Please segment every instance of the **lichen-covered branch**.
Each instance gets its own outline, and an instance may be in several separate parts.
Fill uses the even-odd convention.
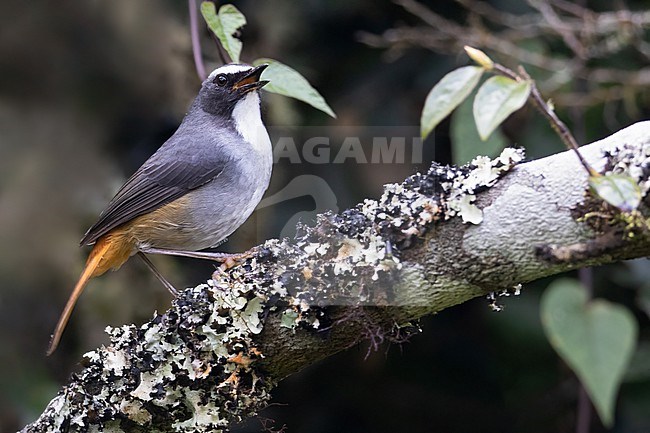
[[[402,341],[417,328],[416,319],[479,296],[505,294],[519,284],[578,267],[649,255],[646,191],[650,188],[650,121],[630,127],[599,142],[580,148],[585,158],[597,171],[624,171],[637,180],[645,197],[640,211],[624,215],[589,196],[586,175],[574,154],[566,152],[536,161],[522,163],[523,152],[508,148],[495,160],[480,157],[461,168],[433,165],[428,172],[410,177],[401,184],[387,185],[380,200],[369,200],[339,214],[322,215],[313,227],[300,227],[295,240],[271,240],[260,246],[254,257],[232,269],[217,271],[206,284],[185,291],[166,312],[141,326],[129,325],[109,330],[112,344],[84,355],[83,367],[50,403],[38,420],[24,428],[24,432],[82,431],[87,432],[211,432],[228,430],[228,426],[255,414],[269,402],[271,389],[279,380],[320,359],[368,339],[373,347],[384,341]]]

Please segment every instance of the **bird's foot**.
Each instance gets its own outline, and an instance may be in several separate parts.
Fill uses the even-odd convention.
[[[259,248],[258,247],[254,247],[242,253],[229,253],[225,260],[221,261],[221,265],[218,267],[217,271],[224,272],[238,265],[251,258],[258,252]]]
[[[258,252],[259,247],[254,247],[244,252],[240,253],[206,252],[198,251],[193,251],[173,250],[153,248],[147,248],[140,251],[141,256],[146,262],[150,268],[154,265],[149,266],[151,262],[147,263],[148,261],[143,253],[157,254],[177,256],[195,258],[214,261],[221,263],[215,272],[218,273],[223,273],[252,257]],[[171,284],[166,281],[153,267],[152,269],[154,272],[173,295],[177,297],[177,293]]]
[[[221,262],[223,264],[230,264],[231,267],[240,262],[253,257],[258,250],[256,246],[247,251],[240,253],[207,252],[199,251],[171,250],[167,249],[149,248],[143,249],[143,252],[153,254],[157,254],[187,257]]]

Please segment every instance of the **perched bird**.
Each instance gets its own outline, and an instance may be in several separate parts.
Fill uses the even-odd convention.
[[[110,269],[117,269],[133,255],[138,254],[174,295],[176,291],[155,269],[144,253],[154,253],[223,260],[233,255],[198,251],[217,246],[249,217],[261,199],[269,184],[273,162],[271,142],[261,117],[259,89],[268,83],[259,79],[267,64],[254,67],[241,64],[228,64],[213,71],[204,82],[184,119],[176,131],[123,185],[81,241],[81,245],[94,245],[90,253],[83,271],[64,309],[50,341],[48,356],[55,350],[76,302],[88,281]]]

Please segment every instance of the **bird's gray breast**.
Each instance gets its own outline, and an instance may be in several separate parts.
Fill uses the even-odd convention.
[[[219,151],[228,152],[229,158],[222,171],[210,182],[188,193],[191,211],[190,216],[193,233],[191,243],[183,247],[196,250],[214,247],[231,234],[248,219],[262,198],[269,184],[272,166],[272,153],[271,144],[266,129],[262,126],[263,131],[258,131],[259,142],[252,144],[238,134],[229,137],[227,142],[219,141]]]

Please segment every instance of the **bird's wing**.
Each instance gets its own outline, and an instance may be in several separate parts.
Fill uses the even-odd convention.
[[[81,245],[91,244],[114,228],[139,216],[153,211],[183,196],[188,192],[213,180],[221,174],[229,161],[228,155],[213,146],[211,152],[201,152],[199,140],[195,137],[191,140],[173,136],[128,179],[101,214],[98,221],[88,230],[81,241]]]

